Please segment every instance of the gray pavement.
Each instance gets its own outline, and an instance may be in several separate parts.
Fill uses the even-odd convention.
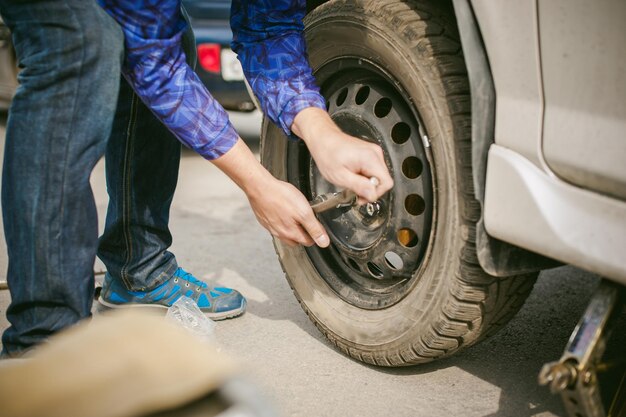
[[[174,237],[173,251],[181,265],[201,278],[239,289],[249,299],[249,310],[242,318],[217,323],[216,340],[221,349],[239,360],[248,371],[249,375],[285,416],[428,416],[491,416],[514,417],[562,415],[562,407],[546,388],[537,386],[537,373],[544,362],[558,358],[579,316],[585,308],[585,301],[597,282],[596,276],[571,267],[564,267],[542,273],[532,294],[523,308],[507,327],[491,339],[452,358],[424,366],[396,369],[377,368],[361,364],[339,353],[322,336],[303,313],[283,276],[269,236],[256,221],[242,192],[214,167],[196,155],[186,151],[183,156],[178,190],[172,207],[171,226]],[[97,165],[92,177],[101,224],[104,218],[106,199],[102,162]],[[257,120],[235,116],[235,123],[251,132],[250,137],[259,129]],[[9,300],[8,291],[0,293],[0,330],[9,326],[4,316]],[[0,277],[4,277],[7,261],[4,239],[0,239]],[[4,126],[0,124],[0,139],[4,139]]]

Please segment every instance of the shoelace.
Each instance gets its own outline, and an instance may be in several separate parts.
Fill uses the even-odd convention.
[[[181,268],[179,268],[182,273],[183,271],[183,275],[179,277],[181,278],[180,279],[186,280],[194,284],[199,286],[204,289],[208,287],[208,285],[202,281],[194,277],[191,273],[187,272]]]

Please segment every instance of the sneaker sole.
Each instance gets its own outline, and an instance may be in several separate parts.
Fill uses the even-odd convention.
[[[97,299],[98,303],[107,308],[113,309],[136,308],[148,308],[146,309],[154,308],[163,310],[167,310],[169,307],[164,305],[156,304],[126,303],[128,304],[116,304],[110,303],[102,299],[101,295],[98,300]],[[247,301],[244,300],[243,304],[239,309],[218,313],[203,312],[203,314],[214,321],[218,321],[237,317],[243,314],[246,309]]]

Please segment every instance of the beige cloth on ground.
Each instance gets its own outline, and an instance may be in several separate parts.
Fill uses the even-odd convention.
[[[119,311],[97,317],[54,336],[45,344],[35,350],[30,358],[0,361],[0,415],[7,417],[69,417],[73,416],[96,417],[129,417],[177,407],[202,397],[214,390],[237,372],[233,362],[218,353],[214,347],[198,339],[183,329],[165,321],[164,317],[138,311]]]

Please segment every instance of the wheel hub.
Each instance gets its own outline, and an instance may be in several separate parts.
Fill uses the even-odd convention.
[[[382,145],[395,184],[393,189],[376,202],[331,210],[320,216],[343,262],[358,273],[377,279],[393,279],[410,277],[417,267],[424,246],[415,226],[420,216],[424,217],[420,206],[411,213],[407,209],[406,198],[424,200],[423,181],[407,177],[405,172],[394,165],[395,161],[407,161],[418,160],[416,148],[408,143],[410,134],[419,136],[419,126],[407,111],[398,95],[383,83],[364,80],[337,90],[329,96],[329,113],[338,126],[346,133]],[[315,196],[328,192],[337,192],[336,187],[323,179],[312,160],[310,172],[311,195]],[[425,227],[418,227],[422,232]]]
[[[316,72],[330,115],[338,126],[347,134],[381,145],[385,160],[394,181],[394,187],[376,202],[333,209],[321,214],[320,219],[330,236],[331,244],[327,249],[312,247],[305,250],[320,274],[339,296],[355,306],[370,309],[385,308],[402,299],[417,280],[416,271],[422,263],[430,239],[431,221],[434,203],[430,162],[422,142],[423,132],[417,113],[413,111],[408,97],[403,94],[399,84],[382,69],[363,58],[342,57],[323,66]],[[291,142],[288,147],[287,178],[312,199],[321,194],[340,191],[323,178],[303,142]]]
[[[342,250],[351,253],[365,250],[372,247],[381,236],[389,213],[384,209],[388,197],[384,196],[381,200],[363,205],[355,203],[351,206],[333,209],[321,214],[320,218],[326,229],[330,235],[333,242],[340,246]],[[344,132],[371,141],[380,135],[373,128],[367,125],[365,121],[346,111],[330,115],[336,123]],[[337,187],[325,180],[321,175],[314,162],[311,159],[310,168],[310,174],[311,194],[315,196],[326,193],[339,191]]]

